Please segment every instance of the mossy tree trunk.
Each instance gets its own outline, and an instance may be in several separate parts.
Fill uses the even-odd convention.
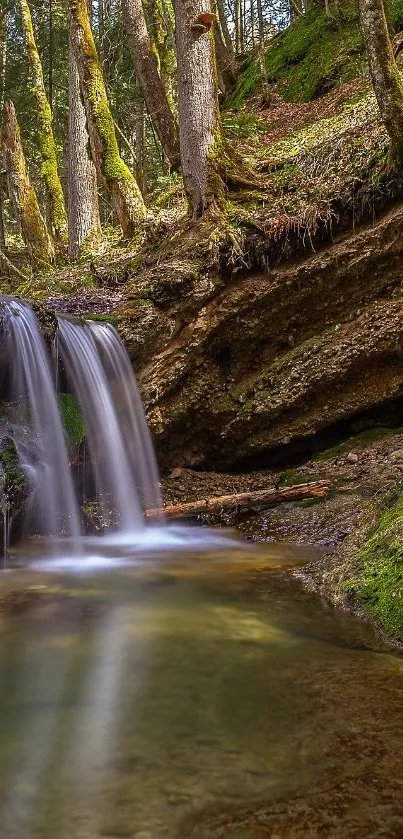
[[[36,117],[38,124],[38,138],[39,150],[42,162],[41,174],[44,180],[48,197],[50,222],[53,234],[58,239],[65,239],[67,235],[67,216],[62,186],[59,176],[56,149],[52,125],[52,113],[45,89],[42,66],[36,44],[30,10],[27,0],[19,0],[23,29],[33,86],[33,92],[36,103]]]
[[[178,169],[180,159],[178,130],[159,72],[157,58],[152,46],[144,15],[142,0],[122,0],[125,25],[128,43],[134,66],[137,80],[156,133],[160,141],[165,154],[173,169]]]
[[[74,53],[73,42],[71,30],[71,21],[69,18],[69,101],[68,124],[68,219],[69,241],[69,255],[70,259],[76,259],[84,247],[91,247],[101,235],[101,227],[99,213],[96,169],[90,154],[89,139],[85,109],[81,94],[79,76]]]
[[[173,82],[173,76],[176,69],[176,59],[174,47],[174,38],[173,31],[174,25],[170,10],[162,0],[150,0],[146,7],[148,7],[150,22],[150,31],[152,43],[152,48],[157,58],[159,73],[161,80],[171,111],[174,112]],[[179,136],[177,140],[179,150]]]
[[[392,155],[399,162],[403,162],[403,83],[394,56],[389,34],[383,0],[359,0],[361,22],[367,49],[371,77],[381,116],[391,140]]]
[[[13,103],[7,103],[4,107],[4,118],[0,141],[2,150],[4,165],[7,175],[10,197],[16,218],[20,225],[22,234],[27,247],[31,263],[34,270],[48,269],[52,263],[54,258],[53,246],[40,210],[34,188],[30,182],[21,140],[19,128]]]
[[[74,49],[87,116],[92,156],[100,177],[110,197],[124,234],[128,236],[134,235],[140,222],[145,218],[146,210],[141,192],[133,175],[120,156],[113,119],[110,109],[101,67],[89,21],[86,0],[67,0],[72,23],[72,33]]]
[[[178,92],[181,162],[185,189],[190,209],[194,217],[199,217],[212,204],[220,205],[225,193],[225,186],[220,174],[220,157],[222,150],[222,140],[218,104],[218,96],[213,33],[200,23],[199,17],[205,10],[204,0],[175,0],[176,38],[176,48],[178,67]]]

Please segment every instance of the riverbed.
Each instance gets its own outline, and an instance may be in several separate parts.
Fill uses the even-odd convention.
[[[29,568],[18,558],[0,583],[5,606],[0,618],[0,839],[173,839],[221,837],[227,839],[326,837],[337,839],[403,836],[403,656],[384,647],[367,625],[339,613],[306,592],[292,575],[291,568],[308,560],[306,554],[284,546],[255,546],[246,550],[229,547],[217,553],[213,548],[192,554],[177,552],[152,553],[113,569],[51,572]],[[27,598],[13,601],[12,591],[27,592]]]

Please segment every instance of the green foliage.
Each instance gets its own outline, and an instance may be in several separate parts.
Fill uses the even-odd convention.
[[[352,576],[344,585],[345,591],[361,603],[373,617],[379,626],[387,635],[402,639],[403,635],[403,496],[401,490],[392,496],[383,507],[377,521],[364,545],[353,556],[354,568]]]
[[[290,469],[280,473],[278,478],[277,483],[279,487],[285,487],[297,485],[304,482],[304,480],[299,472],[295,469]]]
[[[397,428],[375,427],[364,431],[351,437],[344,442],[316,454],[313,459],[315,461],[324,461],[341,456],[357,448],[361,448],[371,443],[384,438],[389,435],[403,432],[403,428]]]
[[[249,141],[258,140],[267,129],[267,123],[260,117],[245,111],[237,113],[229,113],[227,110],[222,117],[222,126],[225,137],[229,140],[236,140],[245,139]]]
[[[59,396],[59,408],[64,427],[66,432],[69,444],[74,445],[80,444],[84,439],[86,435],[86,430],[83,418],[78,404],[73,394],[69,393],[61,393]]]
[[[364,66],[364,51],[363,40],[359,22],[358,7],[355,0],[345,0],[340,5],[331,4],[328,16],[323,5],[311,4],[305,14],[298,18],[292,26],[279,36],[275,44],[268,47],[266,54],[266,63],[269,83],[278,83],[278,92],[288,102],[305,102],[316,98],[339,83],[353,78],[361,72]],[[258,59],[252,56],[239,77],[234,90],[228,99],[226,105],[228,109],[239,109],[247,98],[259,90],[261,76]],[[389,0],[389,16],[393,27],[403,24],[403,0]]]

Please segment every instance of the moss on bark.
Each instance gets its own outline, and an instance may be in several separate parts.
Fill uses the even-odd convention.
[[[30,182],[21,141],[20,133],[13,103],[9,103],[5,105],[3,127],[1,135],[1,142],[4,164],[7,174],[10,194],[15,216],[21,227],[22,234],[27,247],[31,263],[34,270],[48,269],[52,264],[54,257],[54,249],[41,214],[34,187]]]
[[[128,236],[134,235],[140,222],[145,218],[146,208],[139,188],[133,175],[120,156],[113,119],[110,109],[101,67],[94,40],[88,15],[86,0],[68,0],[72,24],[74,48],[87,114],[90,132],[90,141],[93,158],[105,187],[110,196],[124,234]]]
[[[38,144],[42,163],[41,172],[46,187],[49,205],[49,212],[53,234],[59,239],[67,239],[67,216],[62,186],[59,176],[56,149],[52,125],[52,115],[45,88],[41,60],[37,49],[30,10],[27,0],[19,0],[25,41],[33,85],[32,90],[36,104],[36,116],[38,127]]]

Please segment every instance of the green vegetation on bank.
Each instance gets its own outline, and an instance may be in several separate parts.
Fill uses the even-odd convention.
[[[333,4],[329,15],[323,7],[319,8],[314,2],[308,9],[292,26],[274,40],[265,53],[269,83],[278,83],[278,92],[288,102],[306,102],[316,98],[340,83],[350,80],[364,72],[365,68],[363,40],[359,24],[358,5],[354,0],[348,0],[339,5]],[[228,109],[238,109],[244,104],[247,98],[257,93],[260,87],[260,73],[258,57],[253,55],[248,61],[226,103]],[[395,28],[403,23],[403,0],[390,0],[388,9],[391,27]]]
[[[388,636],[403,642],[403,501],[402,486],[383,503],[377,520],[364,543],[352,557],[352,575],[344,585],[345,591],[371,615],[379,627]]]

